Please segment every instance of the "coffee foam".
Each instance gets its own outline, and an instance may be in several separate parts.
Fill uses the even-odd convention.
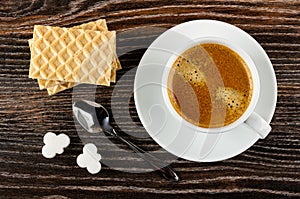
[[[174,64],[175,67],[176,65],[176,72],[181,76],[188,82],[195,85],[202,86],[205,84],[205,78],[203,74],[198,67],[197,67],[193,64],[187,59],[180,57],[179,57]]]
[[[235,89],[228,87],[219,87],[216,92],[216,99],[219,100],[226,106],[227,110],[227,114],[228,120],[234,120],[242,115],[245,111],[249,104],[249,99],[247,96],[249,95],[248,91],[239,91]]]

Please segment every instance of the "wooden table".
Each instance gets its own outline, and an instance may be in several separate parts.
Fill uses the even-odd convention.
[[[300,85],[300,2],[296,0],[237,0],[200,1],[136,0],[112,0],[108,1],[28,0],[19,1],[3,0],[0,4],[0,148],[0,198],[31,198],[35,197],[80,198],[231,198],[273,198],[300,197]],[[118,31],[118,35],[129,30],[133,30],[127,40],[118,40],[118,51],[134,49],[120,57],[123,68],[118,74],[118,78],[137,66],[145,50],[145,46],[140,45],[142,40],[147,46],[165,29],[186,21],[198,19],[214,19],[224,21],[240,27],[256,39],[264,48],[272,61],[278,81],[278,101],[274,117],[271,123],[273,130],[267,138],[259,141],[247,151],[233,158],[223,161],[211,163],[196,163],[180,159],[171,164],[179,173],[182,179],[179,183],[172,183],[163,179],[156,172],[134,174],[118,171],[104,165],[100,173],[94,176],[76,165],[76,158],[82,151],[83,145],[74,124],[72,112],[72,89],[49,97],[45,91],[40,91],[35,81],[28,78],[30,52],[27,41],[32,37],[33,25],[38,24],[69,27],[100,18],[107,19],[109,29]],[[119,91],[119,98],[111,103],[111,97],[115,87],[98,87],[96,91],[96,100],[108,108],[117,107],[126,100],[128,106],[116,110],[121,122],[112,121],[114,126],[122,126],[136,133],[147,134],[141,127],[136,130],[131,125],[140,125],[132,96],[127,97],[133,86],[134,72],[127,79]],[[68,134],[71,139],[71,143],[64,153],[52,159],[43,158],[41,151],[43,144],[43,135],[49,131]],[[126,137],[147,150],[156,150],[160,147],[149,138]],[[130,162],[126,156],[122,157],[116,156],[115,161],[120,163],[120,168]],[[144,27],[158,27],[157,31],[138,33]],[[126,110],[132,118],[132,122],[126,122]],[[86,95],[83,89],[76,94]],[[118,145],[126,149],[122,144],[112,140]]]

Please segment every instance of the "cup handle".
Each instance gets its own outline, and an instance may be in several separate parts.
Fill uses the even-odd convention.
[[[257,113],[253,112],[250,116],[245,122],[245,123],[257,133],[258,133],[260,138],[263,139],[268,135],[271,130],[271,126],[259,115]]]

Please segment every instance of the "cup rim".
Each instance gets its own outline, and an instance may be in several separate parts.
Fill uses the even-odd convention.
[[[187,126],[199,132],[208,133],[220,133],[228,131],[244,123],[254,110],[258,101],[260,89],[260,82],[257,70],[255,65],[253,61],[249,55],[241,48],[224,38],[220,37],[200,37],[195,39],[191,40],[184,46],[172,52],[165,66],[162,77],[162,91],[163,97],[168,109],[182,124]],[[234,122],[222,127],[218,127],[208,128],[198,126],[190,122],[185,119],[176,111],[171,103],[167,92],[168,84],[168,79],[170,70],[174,62],[180,54],[181,54],[186,50],[192,47],[201,44],[205,43],[214,43],[221,44],[229,48],[238,54],[246,63],[250,71],[252,77],[253,85],[253,90],[251,100],[245,112],[236,120]]]

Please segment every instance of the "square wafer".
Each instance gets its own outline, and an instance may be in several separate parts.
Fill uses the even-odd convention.
[[[33,78],[49,80],[56,80],[68,82],[76,82],[97,84],[104,85],[109,85],[113,56],[115,52],[115,31],[109,31],[103,32],[77,29],[73,29],[44,26],[35,26],[33,40],[34,49],[32,49],[30,70],[29,77]]]
[[[73,27],[74,28],[82,29],[86,29],[98,31],[108,31],[105,19],[101,19],[99,20],[83,24]],[[75,84],[69,84],[64,82],[52,80],[46,80],[38,79],[38,83],[41,90],[42,89],[49,88],[59,84],[64,84],[64,85],[60,87],[56,87],[55,91],[62,91],[59,89],[63,89],[64,90],[68,88],[67,85],[71,86],[70,88],[78,84],[73,83]],[[121,69],[121,65],[116,55],[116,57],[112,65],[111,78],[111,82],[115,82],[116,80],[116,70],[117,70]],[[32,39],[31,39],[27,42],[29,42],[30,49],[32,49]]]
[[[86,23],[76,26],[72,27],[74,28],[90,30],[99,31],[108,31],[105,19],[100,19],[98,20]],[[55,80],[46,80],[38,79],[38,82],[40,89],[43,89],[51,87],[62,83],[66,85],[68,85],[63,82]],[[29,40],[28,41],[29,45],[31,52],[32,50],[32,39],[31,39]],[[112,70],[114,70],[113,68]]]

